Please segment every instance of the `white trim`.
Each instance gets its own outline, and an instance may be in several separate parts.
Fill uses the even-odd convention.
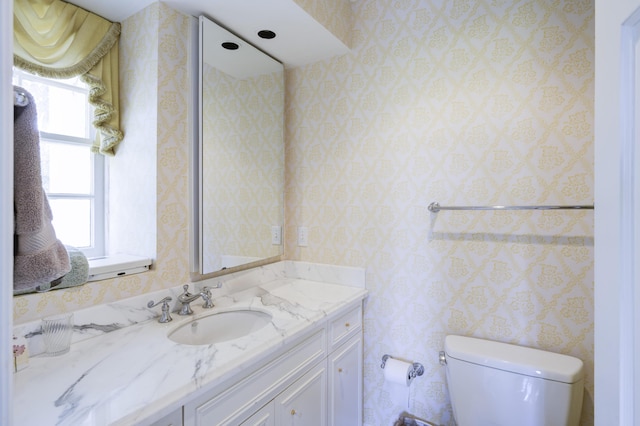
[[[0,323],[0,374],[3,378],[0,382],[0,424],[7,425],[12,424],[12,388],[13,380],[10,379],[13,375],[11,344],[13,317],[13,286],[8,283],[13,283],[13,240],[6,236],[13,235],[13,106],[11,101],[13,97],[9,92],[13,92],[11,70],[13,62],[13,1],[1,1],[0,6],[0,140],[0,196],[0,234],[6,237],[0,238],[0,284],[0,312],[2,316]]]
[[[638,413],[634,407],[637,396],[637,381],[636,348],[638,343],[635,338],[636,332],[635,322],[637,318],[635,313],[636,299],[634,284],[636,259],[633,255],[636,249],[635,234],[635,200],[639,189],[635,185],[637,172],[636,155],[636,140],[640,126],[637,115],[640,110],[638,103],[640,98],[639,87],[640,82],[637,75],[640,56],[638,49],[640,30],[640,9],[638,9],[622,24],[621,35],[621,77],[620,92],[621,96],[620,185],[621,190],[620,211],[620,264],[620,369],[620,424],[639,424]]]
[[[199,87],[201,87],[201,72],[199,68],[200,54],[200,26],[199,19],[192,17],[190,21],[190,35],[188,64],[191,71],[189,100],[188,104],[190,108],[188,116],[190,134],[189,135],[189,164],[190,168],[189,179],[190,207],[189,226],[190,230],[189,234],[190,242],[189,246],[190,272],[199,274],[201,262],[200,255],[202,251],[200,235],[201,224],[199,211],[201,197],[199,191],[201,179],[199,159],[202,158],[200,150],[201,130],[200,122],[201,98]]]
[[[620,89],[621,97],[621,129],[620,176],[621,197],[620,204],[620,253],[632,252],[634,245],[632,232],[624,232],[633,229],[633,151],[634,125],[636,89],[635,78],[636,59],[635,48],[636,41],[634,23],[627,21],[622,25],[621,85]],[[627,373],[634,370],[633,337],[633,321],[627,321],[633,318],[633,286],[628,285],[630,281],[629,277],[633,275],[633,264],[625,256],[621,256],[620,261],[620,351],[620,420],[621,424],[633,424],[633,376]],[[634,21],[633,16],[629,20]]]
[[[621,50],[620,89],[621,100],[620,119],[621,132],[620,147],[620,183],[621,193],[619,215],[620,249],[621,253],[633,251],[633,234],[624,230],[633,229],[633,147],[636,87],[634,75],[636,57],[635,50],[636,39],[633,22],[628,21],[623,24],[621,34]],[[620,323],[619,369],[620,385],[620,424],[632,424],[633,412],[633,396],[633,376],[627,373],[634,370],[633,351],[633,338],[629,338],[633,333],[634,324],[627,319],[633,318],[633,287],[628,285],[629,276],[633,274],[633,263],[628,261],[625,256],[620,256],[620,273],[619,309]]]
[[[635,408],[640,392],[640,369],[636,359],[640,353],[637,320],[640,305],[635,287],[638,280],[634,262],[640,254],[638,243],[638,217],[640,195],[639,172],[634,165],[639,163],[636,143],[637,133],[640,129],[640,90],[638,92],[640,55],[638,30],[640,26],[640,0],[596,0],[595,136],[595,280],[595,425],[640,425],[640,410]]]
[[[148,271],[152,264],[152,259],[143,257],[123,254],[114,255],[89,259],[89,274],[88,281],[95,281],[119,277]]]

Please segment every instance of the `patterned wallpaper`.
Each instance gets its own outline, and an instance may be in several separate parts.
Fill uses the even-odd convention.
[[[114,191],[110,209],[120,231],[113,242],[122,251],[154,257],[153,271],[121,278],[88,283],[78,288],[59,290],[48,293],[26,295],[14,298],[14,323],[19,324],[58,312],[71,311],[189,282],[189,251],[188,228],[189,197],[188,180],[189,132],[187,119],[189,86],[188,65],[190,18],[175,11],[162,3],[155,3],[123,22],[120,64],[124,81],[121,100],[122,120],[126,136],[116,157],[110,160],[111,176],[117,184],[118,170],[127,170],[123,191]]]
[[[155,231],[157,227],[156,210],[157,206],[156,181],[157,146],[158,142],[157,128],[158,124],[157,116],[158,90],[157,91],[159,53],[157,48],[152,48],[158,44],[158,22],[160,11],[158,5],[150,7],[145,13],[138,13],[123,22],[120,43],[121,56],[120,61],[121,123],[125,133],[126,143],[121,144],[115,157],[108,159],[109,175],[109,197],[113,201],[109,207],[109,253],[118,253],[122,252],[149,256],[155,258],[157,244]],[[144,221],[132,218],[133,212]],[[131,252],[131,248],[136,248],[136,252]]]
[[[217,271],[224,267],[236,266],[225,261],[229,256],[259,259],[281,255],[282,245],[272,245],[271,226],[283,226],[284,151],[283,136],[284,79],[282,72],[251,77],[240,80],[234,78],[207,64],[204,75],[203,162],[203,231],[204,271]]]
[[[365,423],[372,426],[391,424],[406,407],[396,401],[380,370],[381,356],[389,354],[423,363],[427,372],[412,383],[409,412],[437,423],[452,424],[444,371],[437,361],[445,335],[454,333],[498,340],[574,355],[586,362],[586,394],[582,424],[593,424],[593,212],[427,212],[428,203],[438,200],[442,205],[547,204],[593,204],[593,138],[594,10],[593,1],[419,0],[360,0],[352,3],[354,19],[352,53],[287,72],[287,165],[286,258],[297,260],[366,267],[369,296],[365,309]],[[296,227],[309,226],[309,247],[296,247]]]
[[[422,0],[358,0],[353,3],[352,53],[287,72],[286,227],[286,255],[288,259],[366,267],[369,295],[365,308],[365,423],[371,426],[391,424],[406,407],[397,404],[383,378],[379,360],[384,353],[424,363],[426,373],[412,383],[409,411],[434,422],[451,424],[447,387],[436,357],[446,334],[457,333],[538,347],[583,358],[587,371],[583,424],[593,424],[593,217],[591,212],[427,212],[429,202],[436,200],[443,204],[589,204],[593,202],[593,102],[594,14],[592,1]],[[124,141],[142,149],[135,164],[156,175],[155,190],[143,203],[145,214],[156,218],[156,229],[141,237],[146,247],[157,245],[153,272],[87,284],[80,288],[14,298],[14,319],[18,324],[55,312],[73,310],[188,282],[188,145],[187,112],[189,18],[158,2],[124,22],[121,66],[135,71],[137,94],[158,93],[154,102],[127,95],[122,109],[145,121],[150,133]],[[296,247],[296,227],[309,226],[309,247]],[[156,154],[144,155],[144,137],[157,138]]]

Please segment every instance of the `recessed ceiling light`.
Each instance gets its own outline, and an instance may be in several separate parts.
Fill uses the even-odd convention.
[[[276,33],[270,30],[262,30],[257,33],[259,37],[263,38],[264,39],[272,39],[276,37]]]

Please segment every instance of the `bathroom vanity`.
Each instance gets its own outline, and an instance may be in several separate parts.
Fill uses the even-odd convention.
[[[14,375],[14,424],[125,425],[321,425],[362,423],[362,303],[366,295],[363,270],[286,261],[216,279],[223,287],[213,291],[214,309],[203,309],[200,301],[192,303],[193,316],[183,317],[172,312],[173,321],[165,324],[158,323],[159,310],[146,308],[146,301],[171,296],[175,302],[180,287],[113,304],[76,312],[75,336],[70,352],[60,357],[35,356],[31,358],[29,368]],[[209,344],[187,344],[175,342],[168,337],[179,328],[196,327],[203,318],[221,313],[254,311],[271,317],[266,325],[241,337]],[[36,323],[16,327],[16,332],[31,340],[30,345],[37,353],[39,336]],[[111,325],[114,331],[102,333]]]
[[[276,425],[299,424],[310,425],[345,424],[356,425],[362,423],[359,395],[361,395],[362,367],[361,307],[358,303],[349,306],[346,313],[329,317],[327,322],[311,329],[300,343],[283,347],[280,355],[265,363],[254,373],[228,388],[220,386],[184,405],[184,425]]]

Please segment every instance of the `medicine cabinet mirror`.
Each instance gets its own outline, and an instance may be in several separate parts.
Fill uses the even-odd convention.
[[[283,65],[207,18],[199,17],[198,139],[192,163],[194,176],[194,202],[192,256],[192,280],[196,281],[247,267],[279,260],[283,252],[284,194],[284,69]]]

